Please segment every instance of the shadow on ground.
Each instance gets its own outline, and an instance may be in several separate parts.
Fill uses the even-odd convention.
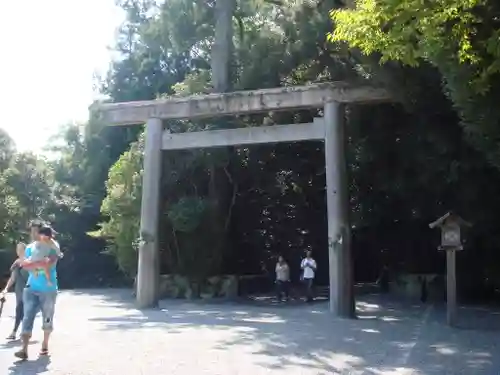
[[[8,375],[36,375],[41,374],[48,373],[48,368],[50,364],[50,357],[46,356],[42,356],[33,360],[25,361],[18,361],[11,365],[8,369]]]
[[[0,344],[0,349],[3,348],[8,348],[19,347],[21,344],[21,340],[19,339],[15,339],[17,340],[11,340]],[[40,341],[36,340],[30,340],[30,345],[36,344]]]
[[[133,302],[129,291],[118,290],[104,291],[72,292],[76,294],[98,296],[96,303],[110,304],[120,309],[131,309],[126,317],[101,316],[89,317],[101,330],[134,330],[149,327],[163,327],[167,335],[181,335],[188,330],[209,328],[210,332],[231,330],[234,334],[218,343],[215,349],[223,351],[233,346],[253,348],[252,354],[260,365],[272,369],[282,369],[303,367],[319,375],[334,374],[365,374],[369,375],[392,374],[419,374],[440,375],[445,374],[490,375],[500,373],[500,340],[497,333],[480,330],[463,330],[446,327],[444,323],[444,311],[442,307],[404,303],[374,295],[361,297],[357,303],[358,320],[336,319],[329,314],[327,302],[312,305],[272,306],[230,303],[211,304],[180,301],[163,301],[159,309],[140,311],[133,309]],[[482,325],[497,325],[500,315],[485,309]],[[467,321],[467,315],[472,319],[479,314],[471,309],[461,309],[462,320]]]

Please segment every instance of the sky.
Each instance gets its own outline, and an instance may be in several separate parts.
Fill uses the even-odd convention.
[[[123,20],[124,16],[121,10],[114,5],[114,0],[19,0],[14,6],[3,9],[0,25],[1,44],[0,63],[0,125],[14,140],[18,150],[40,152],[45,144],[61,125],[75,122],[80,123],[86,121],[88,116],[88,107],[97,94],[94,90],[95,74],[105,74],[111,60],[111,53],[108,48],[113,45],[117,29]]]

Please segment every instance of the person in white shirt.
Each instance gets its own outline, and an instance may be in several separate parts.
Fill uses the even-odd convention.
[[[315,274],[317,267],[316,261],[312,257],[312,252],[307,250],[306,256],[301,263],[302,274],[302,278],[306,286],[306,296],[307,302],[313,302],[313,285]]]

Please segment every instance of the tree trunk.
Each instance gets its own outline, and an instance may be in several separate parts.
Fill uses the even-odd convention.
[[[215,92],[226,92],[230,90],[231,82],[231,66],[233,50],[233,28],[232,19],[235,8],[235,0],[217,0],[215,7],[215,41],[212,49],[211,60],[212,78],[213,88]]]
[[[232,19],[236,4],[235,0],[217,0],[215,7],[215,38],[211,55],[212,82],[213,92],[227,92],[231,90],[231,80],[233,48],[233,24]],[[228,217],[231,205],[231,181],[228,180],[226,172],[224,170],[225,166],[217,166],[214,160],[209,168],[210,178],[208,189],[209,198],[215,209],[214,218],[220,225],[220,232],[218,224],[217,231],[220,236],[217,248],[213,251],[227,252],[229,239],[226,222]],[[216,153],[222,155],[226,158],[231,158],[230,147],[217,150],[212,150],[211,153]],[[219,127],[223,128],[228,127],[224,120],[218,119]]]

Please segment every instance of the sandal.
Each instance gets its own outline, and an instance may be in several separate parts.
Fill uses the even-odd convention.
[[[39,356],[46,356],[50,353],[49,352],[48,348],[41,348],[40,353],[39,351]]]
[[[19,351],[15,353],[14,352],[15,357],[19,358],[19,359],[24,361],[28,359],[28,355],[26,351],[22,350]]]

